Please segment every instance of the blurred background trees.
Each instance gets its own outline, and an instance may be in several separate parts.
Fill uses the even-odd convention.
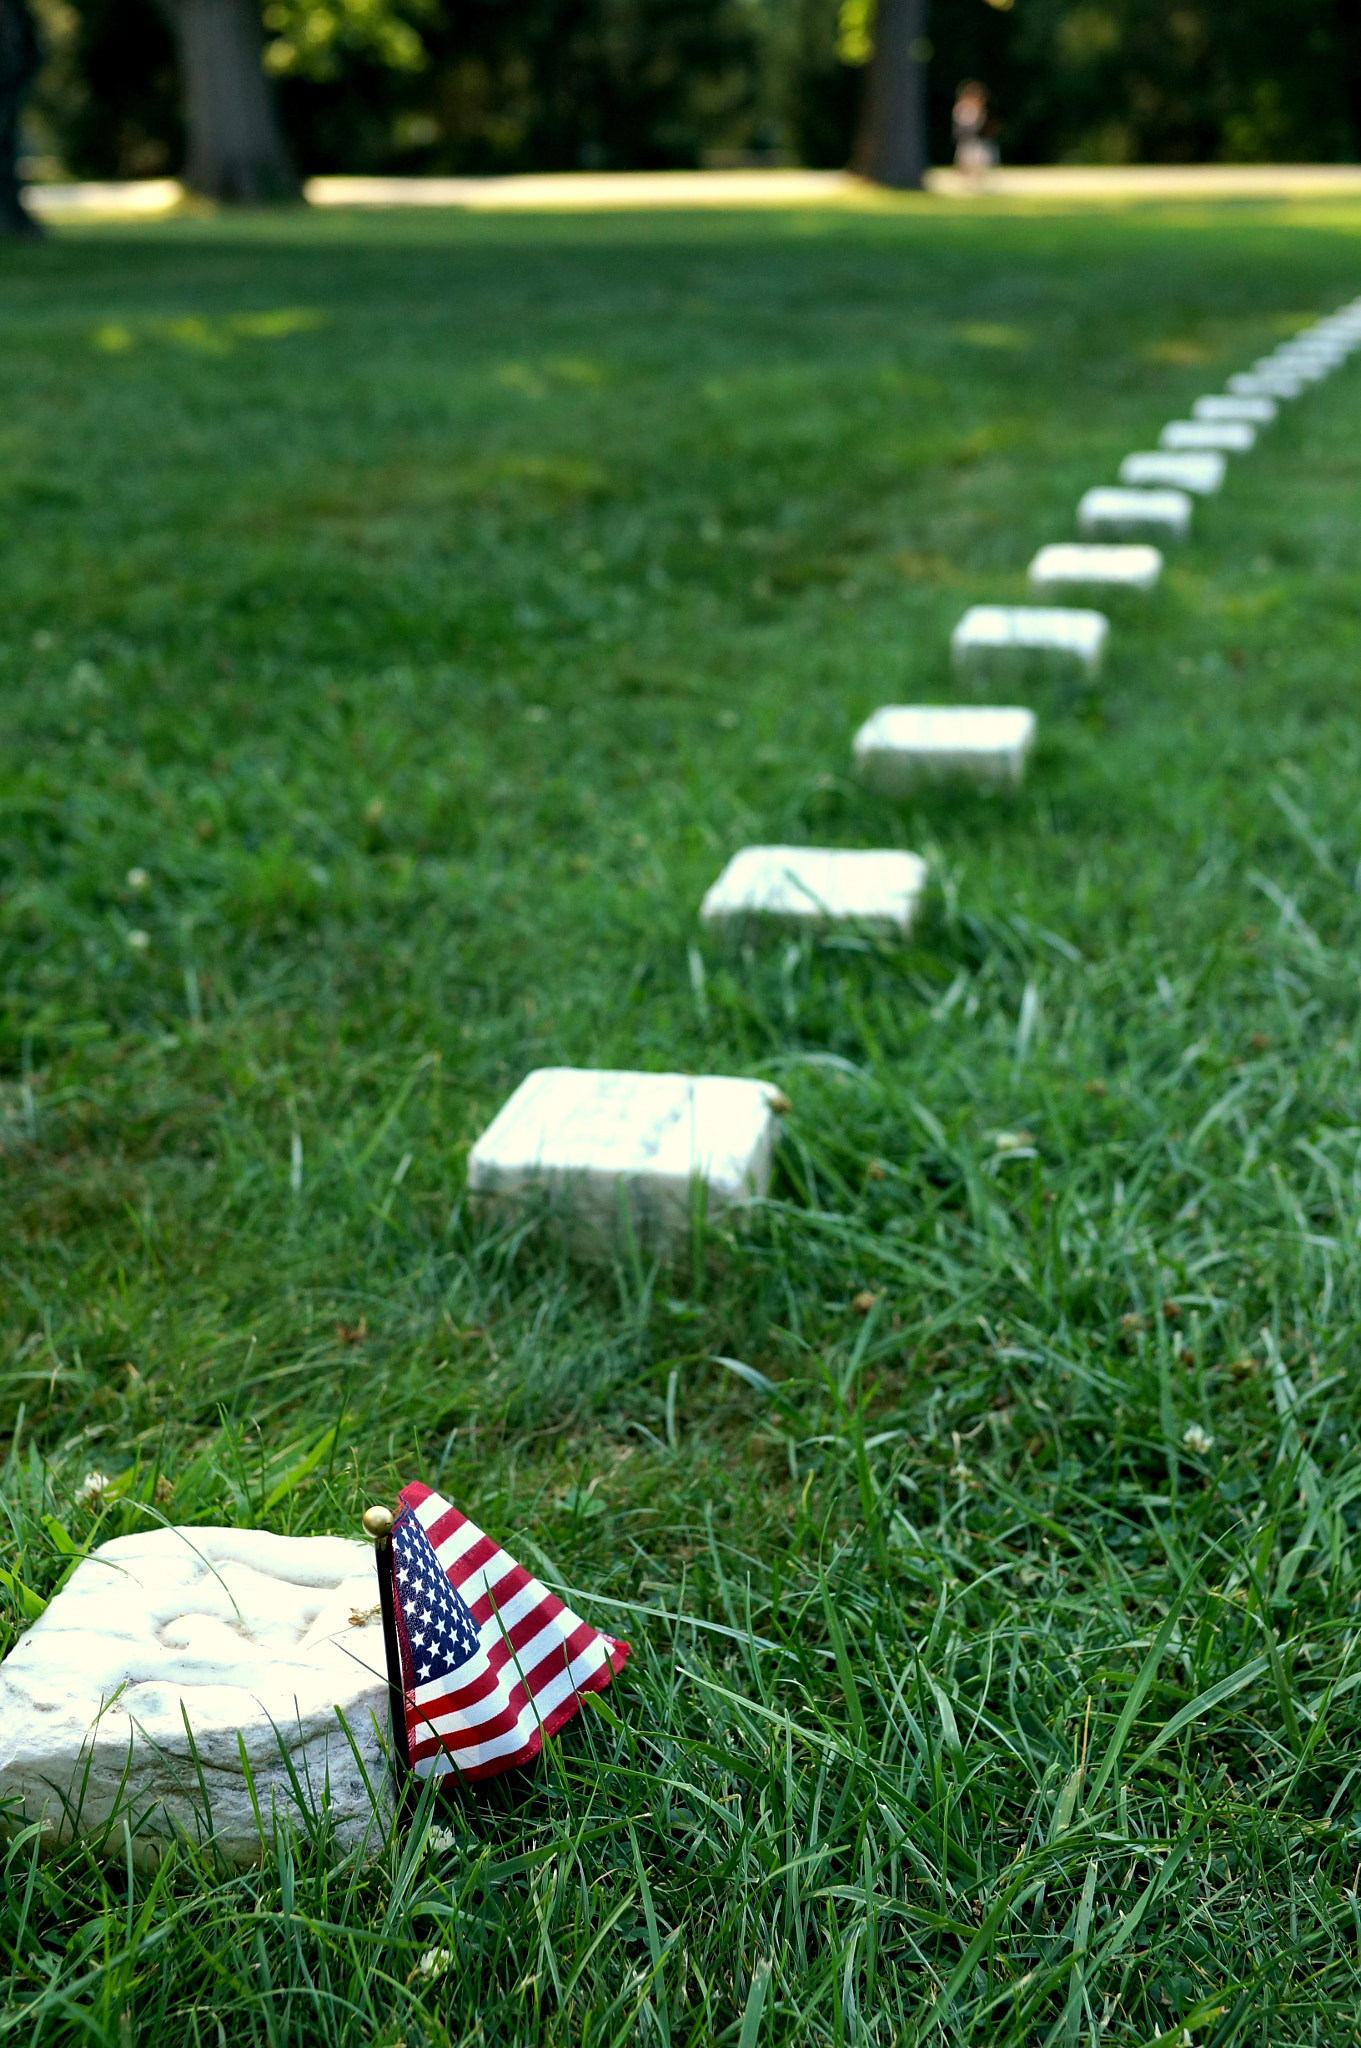
[[[832,166],[849,160],[866,60],[873,48],[875,0],[260,0],[265,68],[272,75],[288,154],[298,170],[421,173],[789,161]],[[932,160],[950,160],[950,100],[961,77],[978,77],[989,87],[1003,161],[1339,160],[1361,156],[1361,0],[1036,0],[934,0],[923,46]],[[35,0],[49,54],[27,117],[30,170],[39,175],[152,176],[180,170],[187,146],[175,37],[153,0]]]

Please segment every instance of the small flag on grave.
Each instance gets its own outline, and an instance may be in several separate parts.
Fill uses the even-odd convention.
[[[473,1782],[530,1762],[549,1736],[578,1713],[583,1693],[605,1689],[629,1656],[629,1645],[593,1630],[450,1503],[420,1483],[404,1488],[396,1515],[371,1507],[363,1521],[375,1543],[397,1753],[418,1778],[456,1774]]]

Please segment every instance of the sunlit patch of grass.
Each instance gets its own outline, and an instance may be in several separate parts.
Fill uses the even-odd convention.
[[[1002,323],[971,322],[960,325],[955,331],[960,339],[976,347],[1008,351],[1024,349],[1030,345],[1031,335],[1027,329]]]
[[[1205,342],[1186,338],[1169,337],[1150,343],[1144,350],[1145,359],[1152,363],[1167,364],[1183,367],[1194,367],[1214,361],[1218,352]]]
[[[185,314],[142,322],[137,327],[121,322],[106,322],[93,329],[90,338],[95,349],[108,354],[125,354],[144,340],[161,341],[210,355],[229,355],[239,340],[276,340],[314,331],[323,324],[323,315],[314,309],[280,308],[266,311],[238,313],[216,320],[200,314]]]

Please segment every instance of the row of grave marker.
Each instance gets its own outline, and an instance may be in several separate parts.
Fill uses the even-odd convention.
[[[546,1067],[529,1073],[471,1150],[467,1186],[480,1201],[499,1204],[537,1193],[555,1215],[573,1252],[589,1257],[618,1255],[631,1241],[649,1255],[666,1256],[684,1243],[700,1212],[714,1219],[766,1193],[785,1099],[769,1082],[733,1078]],[[1188,538],[1196,499],[1221,489],[1229,457],[1248,453],[1279,407],[1334,370],[1361,344],[1360,299],[1294,337],[1161,431],[1158,448],[1127,455],[1116,484],[1087,490],[1076,509],[1080,542],[1045,545],[1028,567],[1029,588],[1042,599],[1077,591],[1152,591],[1163,573],[1160,546]],[[898,940],[909,934],[924,898],[928,866],[917,854],[888,850],[753,845],[735,854],[703,899],[699,916],[707,929],[732,935],[766,924],[805,929],[844,926]],[[863,783],[895,799],[936,780],[955,779],[992,787],[1019,785],[1037,733],[1034,712],[1019,706],[889,705],[878,708],[856,733],[851,751]],[[952,665],[963,675],[1051,662],[1097,675],[1111,630],[1103,612],[1051,604],[1015,607],[979,605],[968,610],[951,635]]]

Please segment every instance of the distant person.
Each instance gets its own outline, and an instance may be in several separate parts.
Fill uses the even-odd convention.
[[[993,140],[986,87],[976,81],[964,81],[957,89],[952,115],[956,168],[971,179],[979,179],[998,164],[998,150]]]
[[[19,117],[24,98],[40,63],[40,50],[36,31],[27,0],[0,0],[0,236],[37,238],[42,230],[23,205],[18,175]]]

